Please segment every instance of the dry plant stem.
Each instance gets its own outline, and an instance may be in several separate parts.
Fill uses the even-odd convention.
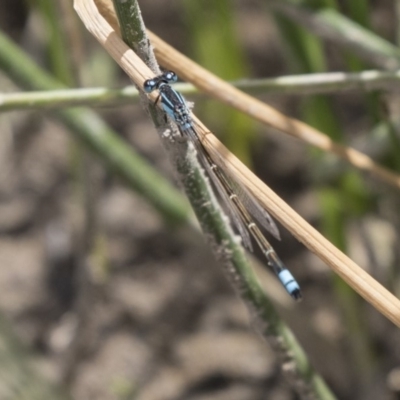
[[[279,220],[297,239],[303,243],[313,252],[317,255],[350,285],[355,290],[383,314],[400,327],[400,301],[366,272],[338,249],[305,221],[291,208],[285,203],[269,188],[246,167],[214,136],[208,132],[206,128],[202,126],[202,132],[205,144],[210,152],[222,154],[232,174],[240,179],[255,195],[275,218]]]
[[[227,83],[203,68],[167,44],[154,34],[149,32],[149,36],[155,48],[156,55],[162,65],[177,72],[179,76],[190,82],[212,96],[252,117],[261,122],[297,138],[323,150],[330,152],[347,161],[357,168],[367,172],[393,186],[400,188],[400,176],[374,162],[370,157],[356,150],[334,142],[326,135],[314,128],[296,119],[288,117],[257,99],[246,94]]]
[[[215,152],[214,148],[226,158],[226,162],[233,175],[238,177],[257,197],[271,213],[277,219],[302,242],[312,251],[322,259],[362,296],[384,315],[400,328],[400,304],[399,300],[350,259],[336,248],[318,232],[298,215],[237,159],[203,126],[204,142],[210,152]],[[113,57],[135,82],[138,86],[142,85],[144,80],[151,77],[151,73],[134,52],[125,45],[114,30],[110,27],[99,13],[91,0],[75,0],[75,8],[80,8],[81,18],[85,20],[91,20],[88,28]],[[219,83],[210,74],[211,80],[210,85]],[[170,67],[177,67],[171,63]]]

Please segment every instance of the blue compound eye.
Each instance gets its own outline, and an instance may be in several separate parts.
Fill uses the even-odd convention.
[[[146,80],[143,85],[144,90],[146,93],[150,93],[155,90],[156,86],[156,83],[154,79],[148,79],[150,80]]]
[[[177,75],[173,72],[171,71],[169,71],[164,73],[164,78],[169,82],[176,82],[178,79]]]

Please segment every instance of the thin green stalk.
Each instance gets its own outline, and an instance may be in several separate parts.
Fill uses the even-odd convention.
[[[74,108],[74,109],[58,111],[55,114],[78,138],[82,140],[106,162],[106,164],[127,180],[130,186],[147,198],[158,211],[166,218],[177,223],[183,223],[188,221],[188,206],[180,193],[175,189],[144,160],[125,142],[113,131],[93,112],[84,108]],[[32,60],[7,38],[4,34],[0,33],[0,68],[20,86],[29,89],[52,90],[64,87],[61,83],[38,67]]]
[[[97,88],[62,89],[56,90],[36,91],[12,93],[0,93],[0,111],[27,110],[42,110],[81,106],[85,105],[96,106],[119,106],[123,104],[133,104],[138,102],[139,97],[139,93],[134,86],[128,86],[121,89]]]
[[[273,78],[233,81],[229,84],[248,93],[256,94],[301,95],[336,93],[344,91],[355,90],[365,92],[380,90],[390,91],[400,85],[400,70],[394,71],[386,71],[370,70],[356,73],[337,72],[313,73],[294,75],[287,75]],[[121,89],[99,88],[86,88],[51,90],[15,93],[0,93],[0,111],[31,109],[46,109],[85,105],[96,106],[116,106],[135,103],[139,100],[139,92],[133,85]],[[193,85],[186,83],[176,83],[174,88],[184,94],[194,96],[203,96]]]
[[[191,144],[187,147],[185,143],[175,143],[175,145],[168,148],[178,171],[185,190],[203,229],[212,245],[215,254],[222,262],[224,268],[234,287],[251,310],[256,326],[277,352],[286,375],[296,391],[305,399],[317,398],[322,399],[334,399],[334,397],[319,375],[314,371],[301,347],[298,343],[289,329],[282,321],[268,298],[265,294],[244,253],[242,248],[238,243],[220,207],[202,170],[199,166],[195,154],[191,148]],[[116,14],[134,9],[133,5],[138,3],[133,0],[114,0],[115,7],[120,7]],[[131,47],[138,46],[128,42]],[[140,13],[133,18],[140,18]],[[124,27],[120,21],[121,31]],[[123,4],[126,10],[121,9]]]
[[[154,54],[151,48],[150,42],[147,37],[143,20],[141,14],[140,7],[136,1],[114,0],[113,1],[114,6],[121,29],[122,38],[128,45],[132,47],[139,56],[149,67],[155,74],[161,73]]]

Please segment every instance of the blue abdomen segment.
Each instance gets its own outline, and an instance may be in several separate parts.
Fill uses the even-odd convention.
[[[278,273],[278,276],[281,282],[286,289],[289,294],[296,300],[301,300],[302,297],[299,285],[293,276],[288,269],[284,269]]]

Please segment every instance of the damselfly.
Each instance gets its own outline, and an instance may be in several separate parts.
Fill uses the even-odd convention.
[[[182,95],[168,84],[178,81],[175,72],[168,71],[144,82],[144,90],[148,93],[158,90],[160,95],[156,101],[160,101],[163,109],[172,120],[176,123],[181,134],[194,145],[199,162],[204,168],[225,204],[225,208],[234,225],[238,230],[246,248],[252,251],[251,235],[266,258],[268,265],[272,268],[287,291],[294,299],[300,300],[302,296],[299,285],[293,276],[283,263],[258,226],[256,221],[274,236],[279,239],[279,232],[274,222],[267,212],[244,186],[239,184],[229,173],[223,165],[223,160],[218,160],[209,153],[202,143],[197,132],[197,126],[192,118],[191,113]]]

